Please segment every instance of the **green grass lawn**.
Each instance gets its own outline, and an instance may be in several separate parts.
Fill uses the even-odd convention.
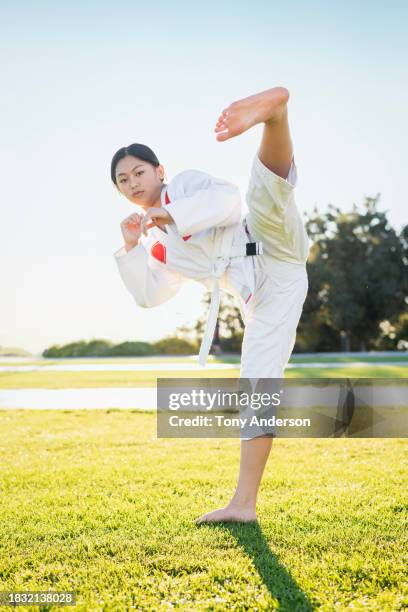
[[[130,387],[155,387],[157,383],[157,378],[235,378],[239,377],[239,369],[223,370],[204,370],[199,373],[195,371],[184,371],[181,364],[180,370],[171,371],[165,370],[125,372],[116,371],[66,372],[0,372],[0,389],[39,388],[60,389],[65,388]],[[338,368],[295,368],[286,370],[285,376],[289,378],[339,377],[344,378],[348,377],[352,378],[356,377],[365,378],[377,377],[382,378],[406,378],[408,374],[408,367],[389,365],[379,366],[371,365],[357,368],[346,367]]]
[[[123,363],[161,363],[165,361],[169,363],[180,363],[193,362],[193,360],[185,356],[166,356],[127,357],[120,357],[76,358],[66,358],[28,359],[20,362],[21,365],[49,365],[86,364],[93,363],[97,364],[112,363],[118,364]],[[18,365],[15,361],[15,363],[5,360],[0,357],[0,365]],[[214,356],[209,356],[209,361],[210,363]],[[239,362],[239,356],[236,356]]]
[[[31,363],[31,365],[114,364],[143,364],[180,363],[180,369],[172,371],[167,370],[123,372],[118,371],[60,372],[39,371],[33,372],[0,372],[0,389],[39,388],[59,389],[66,388],[127,387],[156,387],[157,378],[197,378],[197,371],[182,369],[185,363],[194,363],[187,356],[173,357],[164,356],[143,358],[77,359],[45,360]],[[338,368],[313,367],[291,368],[286,370],[285,376],[289,378],[339,377],[382,378],[408,378],[408,356],[402,353],[382,357],[376,356],[360,357],[357,353],[356,357],[321,357],[317,354],[313,357],[303,357],[299,355],[293,355],[290,362],[293,365],[317,362],[322,363],[339,363],[344,365]],[[209,357],[208,369],[200,371],[199,376],[203,378],[222,378],[239,377],[239,369],[240,359],[239,355],[228,355],[215,358]],[[235,368],[228,370],[219,370],[211,369],[211,363],[235,363]],[[354,368],[349,365],[356,361],[366,364]],[[406,361],[407,365],[394,365],[394,361]]]
[[[197,378],[197,372],[181,370],[175,371],[146,371],[124,372],[117,371],[65,372],[0,372],[0,388],[50,388],[58,389],[74,387],[78,388],[119,387],[155,387],[157,383],[157,378]],[[233,370],[207,370],[204,377],[215,378],[239,377],[239,370]]]
[[[290,363],[309,363],[313,362],[328,363],[350,363],[355,362],[376,363],[381,362],[379,363],[405,362],[408,366],[408,357],[406,353],[400,353],[402,354],[388,355],[384,357],[378,356],[367,356],[361,357],[357,354],[354,356],[336,357],[320,356],[317,354],[312,357],[303,357],[298,355],[294,356],[290,359]]]
[[[275,439],[260,491],[258,524],[247,525],[227,524],[195,526],[192,519],[227,502],[235,486],[239,457],[239,439],[156,439],[156,415],[129,411],[49,411],[1,410],[0,415],[0,480],[1,484],[0,559],[0,590],[76,590],[79,603],[74,610],[129,610],[133,601],[136,610],[274,610],[404,610],[408,609],[407,560],[407,442],[401,439]]]
[[[302,354],[292,354],[289,363],[295,364],[298,363],[311,363],[315,362],[324,363],[350,363],[355,362],[378,363],[406,362],[408,366],[408,354],[404,352],[383,356],[378,355],[362,356],[358,353],[353,356],[335,356],[321,355],[317,353],[312,356],[302,356]],[[221,362],[239,363],[240,359],[239,355],[231,355],[227,356],[220,356],[216,359]]]
[[[262,484],[259,502],[259,523],[254,525],[219,524],[195,527],[193,518],[227,502],[235,486],[239,459],[239,440],[156,439],[156,415],[137,411],[110,410],[56,411],[0,410],[0,590],[76,590],[79,603],[74,610],[275,610],[408,610],[407,560],[407,445],[404,439],[280,439],[275,442]],[[179,371],[95,372],[0,372],[0,388],[155,387],[157,378],[197,378],[197,372],[183,370],[183,364],[192,360],[182,358],[115,359],[113,363],[180,363]],[[311,361],[344,363],[343,368],[296,368],[285,371],[288,378],[357,377],[406,378],[407,367],[392,364],[396,359],[364,359],[366,366],[355,368],[347,366],[354,358],[316,358]],[[239,357],[233,370],[202,370],[202,378],[239,377]],[[52,360],[45,363],[103,363],[109,360]],[[309,363],[309,357],[292,359],[293,363]]]
[[[168,363],[193,363],[197,361],[197,356],[194,354],[193,359],[185,356],[166,356],[132,357],[80,358],[38,359],[34,358],[30,360],[21,361],[21,365],[62,365],[66,364],[113,363],[117,364],[124,363],[161,363],[164,361]],[[352,363],[350,362],[380,363],[405,362],[408,366],[408,353],[402,351],[384,356],[376,354],[366,356],[362,356],[358,353],[352,356],[331,356],[327,354],[322,354],[317,353],[312,356],[299,354],[291,354],[290,363],[311,363],[315,362],[326,363]],[[225,354],[218,356],[209,355],[208,359],[208,363],[232,363],[239,364],[241,357],[237,354]],[[12,362],[0,358],[0,366],[4,365],[9,366]]]

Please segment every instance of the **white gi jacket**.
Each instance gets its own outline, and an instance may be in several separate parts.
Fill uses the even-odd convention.
[[[207,289],[212,289],[211,304],[199,356],[200,364],[204,365],[211,346],[218,314],[220,287],[246,302],[251,298],[255,284],[253,256],[246,256],[246,243],[250,242],[241,219],[242,205],[240,194],[237,186],[198,170],[187,170],[175,176],[168,185],[163,185],[161,196],[162,207],[167,208],[175,223],[166,226],[167,233],[157,227],[150,229],[147,236],[142,236],[140,243],[128,252],[122,246],[114,255],[123,282],[139,306],[147,308],[161,304],[175,295],[186,279],[193,279],[203,283]],[[257,242],[253,249],[259,253],[263,251],[261,244]]]
[[[150,228],[147,236],[142,236],[137,246],[126,253],[124,246],[114,253],[119,272],[125,285],[139,306],[146,308],[157,306],[174,296],[186,279],[194,279],[212,290],[211,302],[205,331],[200,348],[199,363],[204,366],[212,343],[219,307],[219,292],[221,288],[238,298],[241,310],[251,298],[255,287],[255,268],[253,255],[262,254],[262,242],[255,242],[246,250],[250,239],[246,229],[245,220],[241,220],[242,204],[238,187],[226,181],[197,170],[187,170],[177,175],[162,188],[161,201],[163,208],[167,208],[175,223],[166,225],[167,233],[157,227]]]

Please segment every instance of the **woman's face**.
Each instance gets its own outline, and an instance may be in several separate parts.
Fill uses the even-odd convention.
[[[161,189],[163,184],[161,179],[164,177],[164,169],[161,165],[156,167],[151,164],[133,156],[128,155],[120,160],[117,164],[116,169],[116,179],[118,190],[131,202],[139,205],[145,209],[155,205],[160,198]]]

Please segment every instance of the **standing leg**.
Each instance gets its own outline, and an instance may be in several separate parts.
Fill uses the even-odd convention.
[[[241,441],[240,470],[238,482],[236,490],[230,502],[224,507],[208,513],[196,519],[195,523],[223,521],[252,522],[257,520],[256,513],[256,501],[259,488],[264,469],[269,455],[272,443],[272,438],[264,437],[259,437],[254,439]]]
[[[223,141],[240,134],[258,123],[264,123],[261,145],[259,151],[259,159],[270,170],[285,179],[288,175],[293,155],[292,144],[289,131],[287,108],[289,93],[285,88],[277,87],[233,103],[221,113],[216,126],[217,140]],[[248,440],[241,440],[240,471],[236,490],[230,502],[224,507],[204,515],[196,519],[196,523],[221,521],[251,521],[256,520],[256,502],[260,484],[265,467],[272,445],[272,438],[266,437],[259,437]],[[276,377],[284,376],[279,364],[275,364]],[[257,372],[256,377],[266,377],[272,374]],[[244,372],[241,376],[249,376]]]

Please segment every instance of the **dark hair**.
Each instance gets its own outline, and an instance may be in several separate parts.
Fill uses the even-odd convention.
[[[161,164],[152,149],[145,145],[137,143],[134,143],[129,145],[118,150],[114,155],[112,159],[111,166],[111,178],[113,183],[117,186],[116,175],[116,167],[119,161],[128,155],[131,155],[151,164],[156,167],[157,167]]]

